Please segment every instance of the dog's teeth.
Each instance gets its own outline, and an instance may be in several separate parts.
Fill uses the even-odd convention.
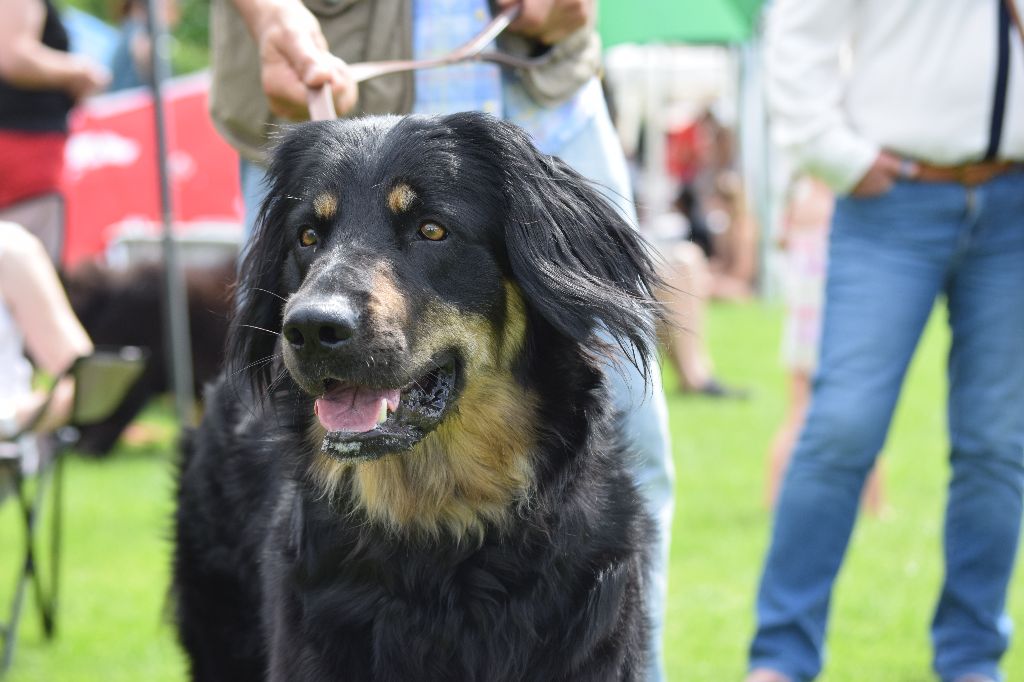
[[[377,423],[378,425],[386,421],[388,414],[388,402],[386,398],[382,398],[381,401],[380,408],[377,419]]]

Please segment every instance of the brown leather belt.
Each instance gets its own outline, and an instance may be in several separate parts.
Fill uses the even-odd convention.
[[[923,162],[911,162],[911,170],[905,175],[909,179],[926,182],[953,182],[968,186],[974,186],[983,184],[1005,173],[1024,171],[1024,163],[1011,161],[982,161],[952,166],[942,166],[934,165]]]

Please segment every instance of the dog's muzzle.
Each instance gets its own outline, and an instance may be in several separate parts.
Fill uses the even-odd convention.
[[[337,459],[375,459],[384,455],[409,450],[442,421],[455,394],[456,375],[454,362],[450,362],[436,367],[400,388],[387,388],[383,389],[328,380],[326,391],[315,400],[314,410],[321,424],[326,430],[322,448],[325,453]]]
[[[282,332],[286,345],[286,364],[296,382],[314,398],[313,412],[326,432],[322,448],[325,453],[337,459],[374,459],[384,455],[410,449],[440,423],[454,397],[457,377],[455,358],[446,356],[436,359],[426,367],[407,374],[404,380],[394,381],[396,367],[374,371],[380,362],[361,355],[360,313],[342,296],[324,300],[299,303],[286,309]]]

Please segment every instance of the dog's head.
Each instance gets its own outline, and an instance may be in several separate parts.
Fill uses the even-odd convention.
[[[242,268],[238,310],[230,341],[230,355],[262,391],[273,381],[270,360],[280,349],[289,378],[312,402],[310,418],[321,478],[332,480],[347,467],[377,464],[362,473],[396,468],[395,478],[437,477],[441,487],[466,488],[465,476],[505,489],[529,485],[529,455],[537,401],[516,371],[532,326],[540,325],[594,353],[606,351],[593,333],[599,321],[634,358],[647,358],[653,333],[651,289],[657,279],[641,239],[582,177],[558,160],[539,154],[519,128],[484,115],[466,113],[443,117],[393,117],[305,124],[291,128],[278,144],[269,170],[269,194]],[[381,475],[361,479],[361,489],[394,487]],[[468,432],[479,437],[467,445]]]

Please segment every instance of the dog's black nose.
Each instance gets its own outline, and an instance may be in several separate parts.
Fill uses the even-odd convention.
[[[358,321],[358,312],[344,299],[336,298],[329,301],[299,304],[287,311],[284,321],[283,334],[287,342],[297,351],[312,352],[335,349],[350,341],[356,332]]]

